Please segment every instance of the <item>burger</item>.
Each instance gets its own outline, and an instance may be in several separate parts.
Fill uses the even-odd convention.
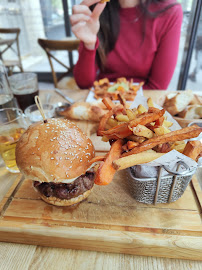
[[[41,199],[50,204],[60,206],[69,206],[80,202],[89,196],[94,184],[94,178],[95,174],[90,161],[91,161],[94,156],[94,148],[90,139],[73,123],[68,120],[59,118],[55,118],[42,122],[38,122],[30,126],[27,130],[21,137],[18,142],[16,148],[16,162],[19,169],[27,179],[32,179],[34,188],[39,192]]]

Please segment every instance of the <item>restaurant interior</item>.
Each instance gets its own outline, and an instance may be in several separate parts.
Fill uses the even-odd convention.
[[[20,58],[22,67],[25,72],[33,72],[37,73],[39,82],[46,83],[52,83],[53,81],[50,65],[45,51],[38,42],[38,39],[64,40],[68,37],[73,37],[71,30],[69,19],[73,5],[80,2],[79,0],[43,0],[31,1],[11,0],[2,0],[0,4],[0,24],[2,28],[4,24],[9,28],[19,28],[20,32],[18,38]],[[189,89],[200,91],[202,66],[201,54],[200,45],[202,33],[202,22],[201,5],[200,1],[188,0],[190,1],[180,0],[183,10],[183,22],[181,31],[180,46],[179,54],[176,68],[171,82],[168,88],[170,90],[176,89],[180,90]],[[53,52],[55,57],[59,59],[64,64],[71,66],[77,62],[78,58],[78,50],[72,51],[59,50]],[[2,44],[1,49],[2,58],[6,60],[19,60],[16,54],[13,50],[7,50],[2,54],[6,46]],[[54,70],[59,76],[66,71],[66,68],[57,62],[54,62]],[[1,33],[1,38],[7,39],[14,38],[15,34],[5,34]],[[12,72],[20,72],[19,66],[15,66]],[[16,52],[16,44],[13,45]]]
[[[173,108],[166,107],[166,95],[177,91],[183,101],[185,92],[192,96],[186,107],[195,99],[202,116],[202,0],[178,0],[182,7],[183,15],[178,58],[174,73],[168,87],[168,91],[142,90],[142,84],[138,84],[135,95],[142,100],[138,93],[140,89],[147,101],[142,105],[138,104],[136,112],[142,116],[158,111],[159,117],[145,124],[146,129],[150,131],[145,138],[154,140],[157,135],[164,136],[173,131],[170,122],[174,120],[174,126],[187,131],[193,127],[197,133],[197,143],[193,143],[199,151],[194,161],[184,154],[185,159],[181,157],[187,146],[189,137],[181,133],[176,133],[178,143],[172,138],[173,143],[168,150],[156,153],[152,161],[150,156],[157,148],[148,148],[144,161],[137,163],[127,158],[128,152],[139,155],[134,149],[140,145],[147,145],[141,134],[129,131],[128,136],[122,137],[108,131],[109,121],[105,123],[105,131],[98,122],[108,109],[112,120],[111,129],[124,126],[126,122],[135,121],[136,114],[126,106],[126,100],[120,95],[118,99],[123,106],[120,117],[114,107],[114,103],[106,99],[102,108],[87,107],[84,103],[96,102],[89,89],[81,91],[74,81],[73,70],[78,60],[78,50],[80,42],[72,33],[70,21],[73,6],[82,0],[0,0],[0,63],[3,67],[0,79],[5,78],[3,87],[12,89],[15,98],[5,105],[0,93],[0,116],[5,107],[14,107],[21,111],[17,117],[26,118],[15,136],[21,136],[30,125],[40,120],[44,125],[48,119],[56,118],[60,120],[66,118],[74,122],[92,141],[99,164],[105,164],[108,171],[109,154],[115,142],[121,141],[121,147],[128,146],[127,150],[115,158],[113,162],[117,167],[107,174],[114,180],[109,185],[96,178],[98,184],[89,197],[80,203],[62,207],[42,201],[35,191],[39,182],[28,178],[22,174],[15,162],[15,167],[10,168],[2,157],[4,140],[8,133],[2,133],[4,123],[0,123],[0,180],[2,184],[0,190],[0,270],[36,269],[101,270],[144,269],[167,270],[172,269],[181,270],[187,269],[198,270],[202,269],[202,138],[200,134],[202,126],[202,117],[198,116],[194,119],[181,119],[182,114],[174,113]],[[149,162],[159,169],[153,177],[144,175],[143,183],[138,180],[128,186],[125,180],[133,176],[133,171],[128,172],[130,167]],[[26,86],[24,81],[30,80],[35,94],[41,99],[33,101],[21,99],[13,89]],[[76,112],[77,116],[73,117],[69,109],[78,103],[81,109]],[[175,158],[171,155],[164,159],[162,153],[170,154],[167,151],[179,151]],[[159,134],[154,129],[161,119],[165,124],[164,131],[157,126]],[[117,163],[121,157],[125,158],[130,166]],[[173,171],[168,167],[174,160],[178,167]],[[170,113],[172,118],[159,114],[165,109]],[[162,168],[169,173],[170,179],[162,174]],[[137,141],[129,140],[129,135],[138,137]],[[179,163],[183,167],[184,173],[180,171]],[[149,193],[153,194],[151,200],[147,197]],[[50,162],[56,157],[50,156]],[[129,193],[132,188],[134,196]],[[166,140],[164,147],[169,146]],[[162,159],[155,164],[157,158]],[[50,141],[56,141],[54,136]],[[149,110],[157,104],[156,108]],[[45,138],[42,144],[46,144]]]

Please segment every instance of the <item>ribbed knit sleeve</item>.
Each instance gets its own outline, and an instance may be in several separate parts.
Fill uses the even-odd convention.
[[[83,42],[80,43],[79,52],[79,58],[74,68],[74,70],[73,72],[75,80],[78,86],[82,89],[86,89],[91,87],[96,78],[96,66],[95,61],[96,51],[99,45],[99,41],[98,38],[96,42],[95,49],[93,50],[89,50],[86,48],[85,47]]]

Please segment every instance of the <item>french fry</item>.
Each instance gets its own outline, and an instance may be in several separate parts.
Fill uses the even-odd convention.
[[[157,128],[154,128],[154,130],[155,134],[159,136],[162,135],[166,134],[171,132],[167,127],[161,126]]]
[[[132,131],[128,128],[128,123],[121,123],[121,124],[114,127],[108,130],[104,131],[100,131],[99,135],[104,135],[108,137],[110,139],[116,140],[117,139],[122,139],[127,137],[131,135],[132,135]]]
[[[185,141],[183,140],[179,141],[175,141],[175,145],[178,145],[185,144]]]
[[[172,126],[174,124],[172,122],[165,120],[163,122],[163,126],[167,127],[168,128]]]
[[[197,141],[191,141],[187,142],[186,146],[183,152],[183,154],[187,156],[188,157],[189,157],[194,160],[196,160],[198,156],[201,152],[202,150],[202,146],[201,142],[196,140]]]
[[[129,121],[133,120],[137,117],[135,116],[138,114],[133,111],[129,109],[126,109],[126,113],[128,117]]]
[[[106,157],[105,161],[100,164],[96,173],[95,184],[100,185],[108,185],[112,180],[116,171],[112,165],[112,162],[120,157],[122,150],[122,146],[123,142],[122,140],[118,140],[113,143],[109,152]]]
[[[160,144],[153,148],[153,150],[154,150],[159,153],[166,153],[172,150],[171,148],[171,144],[167,142],[166,143]]]
[[[150,162],[164,155],[164,153],[158,153],[152,150],[148,150],[141,153],[131,155],[124,157],[118,159],[113,161],[113,166],[117,171],[122,170],[127,168],[133,166]]]
[[[127,144],[127,150],[130,150],[139,145],[139,143],[137,142],[132,141],[128,141]]]
[[[145,141],[147,139],[144,137],[134,135],[130,135],[132,136],[128,136],[127,139],[135,142],[141,143]]]
[[[145,125],[155,121],[159,118],[163,116],[165,112],[165,110],[164,109],[160,110],[156,109],[159,110],[154,112],[148,113],[146,113],[139,116],[135,119],[129,122],[129,128],[132,128],[138,125],[138,124]]]
[[[184,140],[192,138],[198,137],[199,135],[202,131],[202,127],[200,127],[196,125],[192,125],[192,126],[184,128],[179,130],[173,131],[169,133],[159,136],[157,136],[147,140],[128,152],[123,154],[122,156],[127,156],[132,154],[136,154],[153,148],[158,145],[161,144],[168,142],[174,142],[180,140],[178,139]]]
[[[124,107],[125,109],[127,105],[126,104],[126,100],[123,95],[123,94],[119,92],[118,94],[118,98],[120,101],[120,102]],[[124,87],[123,90],[122,92],[124,92]],[[118,91],[120,91],[119,89]]]
[[[90,160],[89,165],[90,166],[94,163],[101,161],[104,161],[105,157],[106,156],[98,156],[94,157],[94,158]]]
[[[183,153],[184,149],[186,145],[185,141],[183,144],[175,144],[171,146],[171,149],[174,150],[179,151],[177,152]]]
[[[127,115],[120,114],[116,116],[115,119],[120,122],[129,122],[129,119]]]
[[[148,107],[155,107],[153,102],[152,98],[149,97],[147,100],[147,103]]]
[[[158,127],[163,125],[164,120],[164,116],[161,117],[155,121],[155,126]]]
[[[141,103],[137,108],[139,114],[141,114],[148,111]]]
[[[118,125],[118,121],[112,118],[109,118],[107,122],[108,125],[112,127],[114,127]]]
[[[103,142],[108,142],[110,140],[105,136],[103,136],[102,139]]]
[[[115,107],[115,105],[109,97],[106,97],[102,99],[102,101],[105,105],[108,110],[110,110]]]
[[[101,133],[104,131],[104,130],[107,122],[110,117],[115,113],[119,111],[122,111],[124,109],[123,105],[119,104],[121,105],[118,105],[113,108],[108,113],[104,114],[100,121],[99,126],[97,131],[97,135],[99,136],[106,135]]]
[[[110,0],[100,0],[100,3],[110,2]]]
[[[143,125],[139,125],[141,124],[138,125],[131,130],[133,130],[133,134],[139,136],[143,137],[148,138],[148,139],[153,137],[154,133],[149,129]]]
[[[156,120],[163,115],[165,111],[164,109],[155,111],[154,113],[146,113],[139,116],[135,119],[129,122],[129,125],[128,123],[124,123],[114,127],[110,129],[105,131],[103,127],[105,125],[105,121],[107,120],[102,120],[107,118],[108,121],[109,117],[113,114],[112,111],[115,111],[116,107],[114,107],[108,114],[104,115],[100,122],[100,123],[97,134],[100,136],[106,136],[110,139],[116,139],[125,138],[131,135],[132,135],[132,128],[138,125],[138,124],[142,124],[143,125],[152,122]]]

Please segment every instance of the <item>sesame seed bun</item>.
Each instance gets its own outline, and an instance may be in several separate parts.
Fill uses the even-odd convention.
[[[65,119],[57,119],[48,119],[48,123],[38,122],[30,126],[27,130],[21,137],[18,142],[16,148],[16,162],[18,167],[25,177],[35,181],[44,182],[65,183],[69,183],[76,178],[85,173],[89,166],[90,161],[94,156],[94,148],[90,139],[73,123]]]

